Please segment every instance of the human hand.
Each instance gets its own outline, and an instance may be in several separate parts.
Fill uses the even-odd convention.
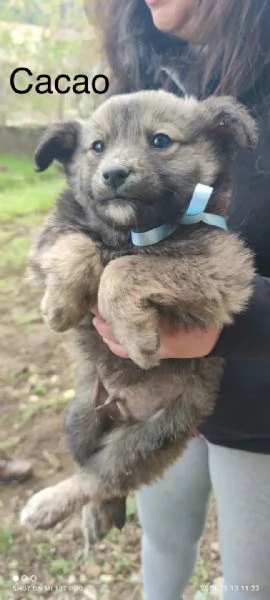
[[[187,359],[190,358],[197,358],[207,356],[212,350],[216,344],[222,330],[216,326],[211,327],[206,330],[195,328],[190,330],[186,330],[170,326],[164,321],[162,325],[161,337],[160,338],[161,342],[158,354],[160,359],[177,358]],[[114,354],[123,358],[128,358],[128,352],[118,342],[115,338],[107,322],[102,319],[96,307],[92,311],[95,315],[93,323],[97,331],[107,345]]]

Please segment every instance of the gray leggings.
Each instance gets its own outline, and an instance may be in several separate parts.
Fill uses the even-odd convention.
[[[137,495],[139,515],[143,529],[142,558],[145,600],[180,600],[194,569],[199,541],[203,531],[208,509],[210,493],[213,488],[217,505],[221,557],[224,578],[223,600],[270,600],[270,455],[265,455],[230,449],[207,443],[204,438],[193,438],[183,456],[167,471],[162,479],[150,486],[144,486]],[[251,586],[259,586],[259,591],[255,588]]]

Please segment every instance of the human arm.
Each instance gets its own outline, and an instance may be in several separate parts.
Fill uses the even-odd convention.
[[[159,355],[160,359],[171,358],[193,358],[207,356],[219,356],[225,358],[270,358],[270,279],[256,275],[254,281],[254,291],[248,306],[246,310],[236,317],[232,325],[224,327],[222,331],[217,327],[208,328],[204,330],[196,329],[184,330],[180,328],[169,328],[165,321],[162,327]],[[98,331],[113,353],[122,357],[128,357],[126,350],[115,339],[109,326],[98,314],[96,309],[93,323]]]

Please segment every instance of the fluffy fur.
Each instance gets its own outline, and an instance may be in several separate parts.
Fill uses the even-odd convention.
[[[45,321],[58,332],[73,328],[80,364],[76,397],[68,405],[65,418],[65,430],[71,454],[80,467],[74,476],[33,496],[23,510],[22,520],[36,528],[48,528],[84,505],[84,526],[89,542],[100,539],[114,524],[121,528],[125,520],[125,498],[128,492],[162,475],[164,469],[182,453],[195,428],[212,411],[223,369],[223,360],[215,358],[158,361],[161,316],[185,328],[232,324],[233,316],[244,309],[252,293],[253,265],[251,254],[236,235],[205,224],[181,225],[181,220],[198,181],[215,188],[206,210],[225,216],[231,189],[232,166],[237,151],[256,142],[255,124],[246,110],[230,98],[213,98],[200,102],[192,98],[182,99],[163,91],[148,91],[111,98],[99,107],[88,123],[69,122],[51,127],[42,138],[36,152],[38,170],[45,170],[55,158],[64,165],[69,187],[58,199],[39,236],[30,257],[32,275],[44,291],[42,310]],[[149,227],[167,221],[177,222],[179,226],[170,237],[155,245],[139,248],[131,244],[130,227]],[[94,329],[88,308],[97,302],[101,314],[109,323],[116,337],[128,351],[130,359],[121,359],[112,354]]]

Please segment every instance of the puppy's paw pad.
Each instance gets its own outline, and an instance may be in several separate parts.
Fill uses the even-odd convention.
[[[34,529],[46,529],[55,525],[60,520],[57,508],[57,504],[54,488],[47,488],[32,496],[23,509],[20,516],[20,522],[22,525],[26,525]]]

